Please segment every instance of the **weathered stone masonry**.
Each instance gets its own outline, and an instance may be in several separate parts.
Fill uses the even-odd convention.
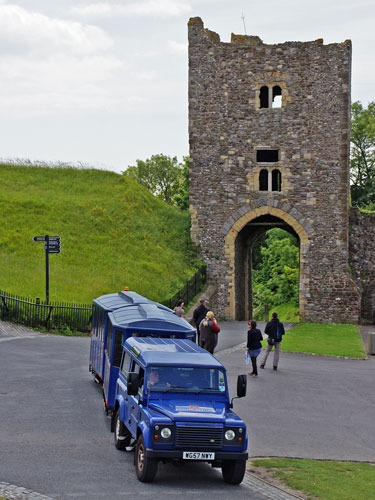
[[[271,227],[279,226],[298,236],[300,243],[300,315],[302,319],[314,321],[357,321],[360,315],[360,297],[359,288],[349,269],[349,154],[351,41],[326,45],[320,40],[309,42],[288,42],[276,45],[266,45],[257,37],[232,35],[231,43],[223,43],[217,34],[205,29],[200,17],[189,20],[189,131],[191,164],[190,171],[190,209],[192,220],[192,239],[200,245],[202,258],[208,263],[209,281],[217,285],[217,304],[211,304],[219,316],[242,319],[251,317],[251,247],[258,236]],[[281,95],[281,108],[271,108],[273,95]],[[269,102],[264,105],[264,95]]]
[[[350,267],[360,286],[362,300],[361,305],[360,320],[364,322],[371,322],[375,323],[375,240],[374,236],[375,232],[375,215],[362,214],[358,209],[352,208],[350,214]]]

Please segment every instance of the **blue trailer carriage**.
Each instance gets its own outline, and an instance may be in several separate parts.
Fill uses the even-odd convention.
[[[243,479],[246,468],[248,438],[244,421],[232,411],[233,404],[229,396],[226,369],[214,356],[191,342],[178,339],[128,338],[124,343],[123,354],[117,383],[115,407],[112,417],[111,429],[114,433],[116,449],[123,450],[129,446],[132,440],[136,441],[134,460],[137,477],[142,483],[154,480],[159,461],[185,463],[192,460],[208,462],[214,467],[221,467],[224,480],[231,484],[239,484]],[[239,375],[237,382],[237,397],[244,397],[246,393],[246,375]]]
[[[108,294],[99,297],[93,300],[93,306],[91,326],[91,335],[90,352],[89,369],[94,375],[97,381],[102,384],[104,376],[104,354],[107,344],[107,336],[108,314],[122,307],[132,305],[139,304],[156,303],[132,291],[125,290],[118,293]],[[170,311],[170,309],[158,303],[158,306],[166,310]]]
[[[116,396],[116,386],[123,348],[124,341],[130,337],[158,337],[184,339],[195,342],[196,330],[184,319],[177,316],[168,308],[159,304],[150,302],[123,307],[108,313],[107,324],[107,334],[106,347],[104,351],[104,381],[103,385],[105,405],[108,413],[114,409]]]

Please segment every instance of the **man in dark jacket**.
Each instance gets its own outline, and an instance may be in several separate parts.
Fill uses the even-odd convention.
[[[265,328],[264,333],[268,335],[266,352],[261,363],[260,368],[265,368],[266,361],[273,347],[275,348],[273,360],[273,370],[277,370],[279,360],[280,350],[280,346],[282,339],[282,337],[285,333],[283,324],[279,321],[277,312],[273,312],[271,321],[268,322]]]
[[[206,300],[202,299],[199,301],[200,305],[194,310],[193,316],[193,320],[197,330],[197,344],[200,345],[199,343],[200,339],[200,335],[199,326],[201,322],[206,316],[208,309],[205,305],[205,301]]]

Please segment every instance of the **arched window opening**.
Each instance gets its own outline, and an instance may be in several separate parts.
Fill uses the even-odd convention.
[[[272,171],[272,191],[281,191],[281,172],[277,169],[276,169]]]
[[[281,108],[282,106],[282,91],[280,86],[277,85],[273,87],[272,92],[272,108]]]
[[[262,169],[260,172],[259,177],[259,190],[262,191],[268,191],[268,172],[266,169]]]
[[[269,106],[269,88],[266,86],[262,86],[260,90],[259,99],[260,97],[260,108],[268,108]]]

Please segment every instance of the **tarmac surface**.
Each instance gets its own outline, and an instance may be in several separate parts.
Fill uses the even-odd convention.
[[[21,327],[0,322],[0,414],[0,494],[13,500],[26,499],[107,498],[103,493],[94,494],[97,477],[94,465],[105,458],[110,474],[122,475],[124,464],[132,467],[132,457],[114,450],[108,422],[101,407],[99,388],[93,384],[87,369],[89,339],[64,337],[42,334]],[[373,398],[375,369],[374,356],[367,360],[357,360],[281,352],[278,372],[272,371],[272,353],[265,370],[259,370],[259,378],[248,377],[248,389],[246,398],[234,400],[234,409],[247,423],[249,435],[249,457],[267,457],[274,456],[375,462],[375,436],[373,430],[375,403]],[[203,478],[195,463],[179,472],[168,465],[161,466],[159,484],[142,485],[142,497],[159,496],[192,498],[204,494],[207,500],[226,498],[234,493],[237,499],[258,500],[290,500],[297,497],[270,485],[248,472],[242,484],[234,490],[223,482],[218,472],[208,467]],[[231,394],[235,394],[237,375],[250,370],[244,359],[246,332],[246,322],[222,322],[216,356],[227,368]],[[130,492],[140,490],[136,478],[126,482]],[[367,343],[367,334],[375,327],[361,327],[362,339]],[[180,484],[194,484],[194,491],[180,490]],[[72,404],[77,392],[81,406]],[[57,398],[58,403],[48,400],[49,394]],[[68,358],[73,354],[73,365],[68,365]],[[67,383],[66,370],[69,366],[69,383]],[[114,498],[125,498],[118,491]],[[81,484],[87,480],[87,487]]]

